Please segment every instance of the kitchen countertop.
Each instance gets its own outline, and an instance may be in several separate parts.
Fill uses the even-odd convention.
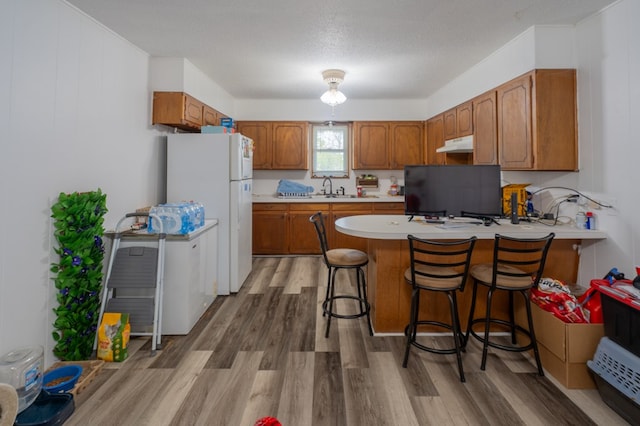
[[[372,194],[361,197],[339,196],[335,198],[329,198],[324,195],[313,195],[309,198],[280,198],[273,194],[254,194],[252,198],[253,203],[355,203],[390,202],[404,202],[404,196],[377,195]]]
[[[356,215],[338,219],[334,224],[337,230],[348,235],[364,238],[390,240],[404,240],[410,234],[420,238],[437,239],[459,239],[468,238],[474,235],[479,239],[494,239],[496,232],[518,238],[532,238],[542,237],[553,231],[556,235],[555,239],[568,239],[599,240],[606,239],[607,235],[605,231],[579,229],[567,224],[559,224],[555,226],[548,226],[538,223],[521,222],[515,225],[510,223],[509,219],[499,219],[499,224],[493,224],[489,226],[470,224],[475,220],[468,218],[462,218],[451,220],[446,220],[444,224],[429,223],[418,218],[408,222],[408,216],[396,215]]]

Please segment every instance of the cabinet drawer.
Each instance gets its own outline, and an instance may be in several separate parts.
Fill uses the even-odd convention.
[[[387,202],[383,203],[379,202],[375,202],[373,205],[373,210],[374,214],[381,211],[388,212],[390,211],[397,212],[400,214],[404,214],[404,202]]]
[[[253,211],[287,211],[288,207],[289,206],[285,203],[254,203],[253,206]]]
[[[349,211],[362,211],[371,212],[371,203],[332,203],[332,209],[334,212]]]
[[[329,203],[289,203],[289,211],[308,211],[313,213],[319,211],[329,211],[330,207]]]

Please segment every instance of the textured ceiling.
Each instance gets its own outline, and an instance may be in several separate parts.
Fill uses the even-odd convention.
[[[390,99],[425,98],[457,76],[533,25],[574,24],[615,1],[607,0],[280,0],[66,0],[143,50],[154,56],[187,58],[235,98],[306,99],[318,97],[326,88],[321,76],[322,69],[339,68],[346,71],[345,81],[339,87],[350,99]]]

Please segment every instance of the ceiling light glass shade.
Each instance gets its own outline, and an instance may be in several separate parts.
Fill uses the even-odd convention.
[[[341,104],[345,102],[347,98],[343,93],[339,91],[337,87],[337,83],[329,83],[329,90],[324,93],[320,98],[322,102],[331,106],[335,106]]]

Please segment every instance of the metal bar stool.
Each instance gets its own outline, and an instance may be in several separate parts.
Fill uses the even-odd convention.
[[[327,315],[328,319],[325,333],[325,337],[329,336],[331,317],[347,319],[352,319],[366,316],[370,335],[373,335],[370,317],[370,305],[367,298],[365,276],[364,271],[362,268],[368,264],[368,255],[360,250],[343,248],[329,249],[327,239],[323,216],[321,212],[317,212],[308,219],[315,227],[319,240],[322,251],[324,261],[328,269],[327,291],[322,306],[323,312],[323,316]],[[356,270],[356,279],[357,295],[347,294],[335,294],[335,278],[336,274],[339,269]],[[334,310],[334,302],[339,299],[351,299],[357,301],[359,308],[358,312],[351,314],[343,314],[339,313]]]
[[[488,347],[514,352],[523,352],[533,349],[539,375],[544,376],[540,359],[531,313],[529,294],[529,289],[537,286],[542,276],[548,251],[555,234],[551,233],[543,238],[514,238],[496,234],[494,242],[493,262],[471,266],[470,274],[473,278],[473,292],[469,318],[466,334],[467,340],[470,334],[483,343],[483,351],[481,365],[481,369],[485,371]],[[491,311],[493,295],[498,290],[508,292],[509,314],[509,320],[492,317]],[[515,323],[513,299],[514,293],[519,293],[523,298],[526,309],[528,325],[528,330]],[[478,285],[488,287],[485,316],[480,318],[474,318]],[[491,324],[507,328],[511,334],[511,344],[503,344],[491,339],[489,333]],[[525,345],[518,344],[516,340],[516,330],[520,332],[529,338],[529,343]],[[473,329],[473,324],[484,323],[484,330],[482,335]]]
[[[471,256],[477,238],[474,236],[468,239],[452,241],[433,241],[421,239],[408,235],[411,265],[404,272],[405,279],[412,287],[410,321],[405,331],[407,337],[403,368],[407,367],[410,349],[412,345],[422,350],[438,354],[456,354],[460,378],[461,382],[465,382],[461,353],[466,343],[466,338],[461,330],[458,311],[456,292],[463,290],[468,276]],[[445,293],[449,300],[451,319],[450,324],[439,321],[419,318],[420,305],[420,295],[422,291],[438,292]],[[454,346],[450,348],[438,348],[430,347],[417,341],[417,330],[419,325],[429,325],[452,330]]]

